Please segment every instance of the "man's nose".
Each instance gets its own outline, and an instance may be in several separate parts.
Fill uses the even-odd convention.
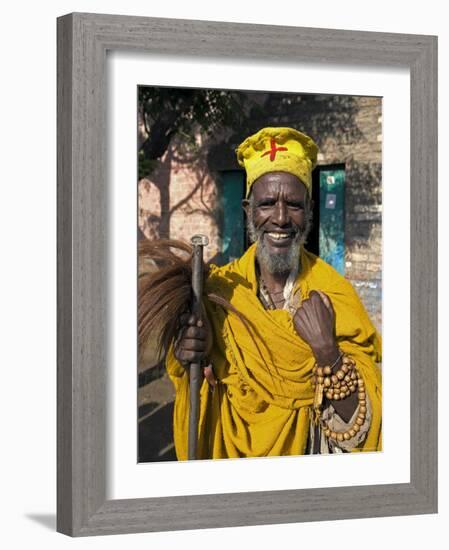
[[[287,225],[289,222],[289,218],[288,209],[286,203],[283,201],[278,201],[276,204],[274,213],[273,218],[273,222],[282,227],[283,226]]]

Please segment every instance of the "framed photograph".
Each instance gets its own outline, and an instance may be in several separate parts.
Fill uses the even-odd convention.
[[[267,524],[412,514],[435,513],[437,508],[437,213],[437,38],[425,36],[72,13],[58,20],[58,531],[75,536]],[[265,459],[175,461],[184,456],[169,433],[174,400],[163,380],[164,366],[152,357],[143,360],[137,347],[137,276],[140,263],[136,238],[188,238],[197,231],[212,236],[205,257],[219,267],[239,257],[249,245],[250,232],[239,206],[246,193],[244,172],[234,156],[239,144],[262,128],[295,128],[317,140],[320,151],[313,174],[318,223],[308,238],[313,251],[353,284],[383,341],[382,439],[366,453],[344,453],[297,456],[297,452],[260,453]],[[156,119],[161,124],[176,120],[177,140],[152,139],[151,131]],[[237,455],[213,453],[200,458],[250,457],[241,449]],[[175,111],[178,103],[199,106],[197,111]],[[273,144],[267,159],[291,143]]]

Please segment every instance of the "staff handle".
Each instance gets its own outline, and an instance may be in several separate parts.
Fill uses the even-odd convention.
[[[191,363],[189,370],[190,403],[189,416],[188,449],[188,459],[193,460],[197,459],[198,425],[199,421],[199,393],[202,380],[201,363]],[[192,312],[197,320],[201,318],[202,314],[201,300],[203,289],[203,248],[208,245],[208,238],[203,235],[194,235],[191,239],[191,243],[193,247],[192,264]]]

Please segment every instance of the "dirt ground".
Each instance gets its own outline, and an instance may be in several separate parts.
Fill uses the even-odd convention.
[[[177,460],[174,448],[172,423],[175,393],[173,385],[165,371],[164,366],[156,366],[139,374],[138,405],[138,450],[139,462],[155,462]]]

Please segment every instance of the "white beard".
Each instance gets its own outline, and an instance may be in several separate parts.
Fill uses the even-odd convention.
[[[247,231],[251,242],[257,243],[256,254],[257,259],[260,265],[264,266],[271,274],[286,274],[293,270],[298,268],[300,256],[301,247],[306,241],[311,228],[312,216],[311,210],[306,213],[306,224],[304,230],[296,229],[296,234],[294,239],[287,254],[274,254],[269,252],[264,240],[264,231],[256,229],[253,219],[253,208],[251,203],[247,220]]]

